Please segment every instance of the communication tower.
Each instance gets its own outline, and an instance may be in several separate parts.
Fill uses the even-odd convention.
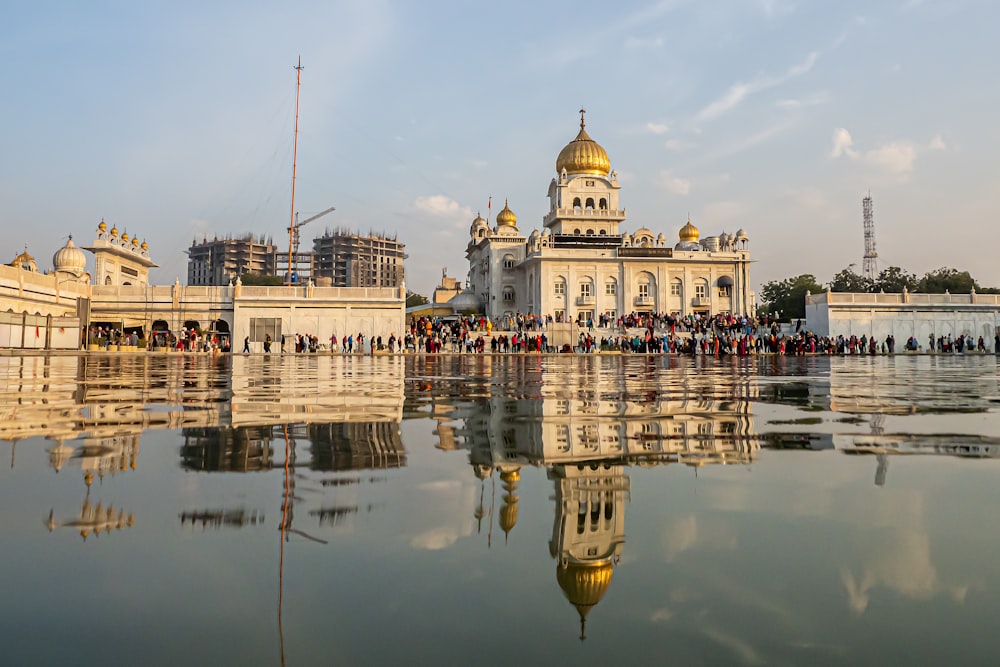
[[[873,211],[873,204],[870,192],[863,199],[863,217],[865,249],[863,260],[863,273],[865,278],[871,281],[875,280],[878,274],[877,261],[878,256],[876,250]]]

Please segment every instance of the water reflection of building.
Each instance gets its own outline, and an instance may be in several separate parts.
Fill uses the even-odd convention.
[[[406,454],[402,442],[398,422],[350,422],[187,429],[183,430],[184,443],[181,449],[182,465],[185,469],[209,472],[251,472],[271,470],[284,463],[274,461],[274,442],[278,440],[283,448],[286,433],[293,444],[308,442],[309,459],[300,463],[297,459],[293,465],[319,471],[336,471],[395,468],[405,466]]]
[[[131,513],[127,513],[121,509],[116,510],[111,504],[106,508],[100,503],[92,504],[88,495],[83,501],[78,517],[61,520],[55,519],[54,510],[50,512],[45,524],[51,533],[57,528],[70,528],[77,529],[85,541],[92,533],[95,537],[131,527],[135,524],[135,516]]]
[[[481,531],[483,519],[489,517],[486,539],[491,540],[493,520],[509,539],[522,509],[517,487],[525,467],[544,467],[555,488],[555,514],[549,550],[556,563],[556,579],[567,600],[578,610],[583,640],[587,615],[606,595],[625,544],[625,506],[631,491],[628,465],[655,466],[678,462],[697,467],[708,464],[746,464],[752,462],[760,446],[750,408],[757,389],[752,379],[740,377],[720,384],[717,377],[686,375],[678,385],[668,384],[653,370],[628,375],[620,364],[606,365],[599,361],[573,368],[580,373],[548,375],[526,360],[514,360],[512,385],[537,389],[537,394],[517,397],[502,389],[452,408],[439,402],[433,407],[441,449],[466,449],[476,477],[482,481],[479,505],[473,511]],[[486,480],[497,474],[503,489],[498,512],[494,510],[495,499],[486,500]]]

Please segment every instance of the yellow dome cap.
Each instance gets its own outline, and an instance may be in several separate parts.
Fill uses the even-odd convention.
[[[607,176],[610,172],[610,162],[607,151],[591,138],[585,130],[584,110],[581,109],[580,131],[576,138],[564,147],[557,157],[556,166],[557,173],[561,173],[565,169],[568,174],[591,174]]]
[[[141,246],[140,246],[142,250],[147,250],[149,246],[148,247],[148,243],[144,240],[141,244]]]
[[[129,238],[129,236],[127,232],[123,232],[125,233],[122,233],[121,238],[123,244],[128,242]]]
[[[507,201],[505,199],[505,207],[497,214],[496,221],[499,226],[506,226],[515,227],[517,222],[517,216],[509,208]]]
[[[117,237],[118,235],[118,230],[116,226],[113,226],[110,233],[113,237]]]
[[[107,231],[107,227],[106,223],[103,219],[103,217],[98,226],[98,231],[102,232]]]
[[[683,242],[698,242],[700,235],[700,231],[688,220],[686,224],[679,230],[679,239]]]

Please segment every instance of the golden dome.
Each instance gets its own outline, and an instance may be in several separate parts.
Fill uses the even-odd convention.
[[[681,242],[698,242],[700,235],[700,231],[688,220],[686,224],[680,229],[679,236]]]
[[[111,233],[111,236],[116,237],[118,236],[118,231],[116,226],[113,226],[110,233]]]
[[[129,236],[127,232],[123,232],[121,236],[121,240],[123,244],[127,243],[129,239]]]
[[[148,250],[148,244],[145,240],[141,243],[140,248],[143,250]]]
[[[17,255],[14,259],[11,265],[14,266],[21,266],[29,264],[35,260],[28,252],[26,247],[24,252]]]
[[[571,563],[565,566],[557,566],[557,581],[566,598],[578,611],[581,622],[581,639],[585,639],[585,619],[591,609],[602,600],[611,583],[613,572],[613,565],[608,561],[597,563]]]
[[[516,227],[517,217],[509,208],[507,201],[505,199],[505,207],[497,214],[496,221],[498,226],[505,226]]]
[[[99,232],[103,232],[107,231],[107,226],[105,222],[102,217],[102,219],[98,226],[98,230]]]
[[[132,239],[132,246],[138,246],[139,244],[138,238],[133,236]]]
[[[585,130],[584,111],[581,111],[580,131],[575,139],[565,146],[559,154],[556,163],[556,171],[561,174],[564,168],[568,174],[591,174],[607,176],[610,172],[610,162],[607,151],[591,138]]]

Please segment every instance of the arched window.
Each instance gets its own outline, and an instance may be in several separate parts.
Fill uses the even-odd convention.
[[[587,229],[586,231],[586,235],[589,236],[594,236],[594,230],[592,229]]]
[[[602,230],[604,229],[600,230],[599,235],[604,236],[608,235],[607,234],[606,230]]]
[[[566,295],[566,280],[562,276],[558,276],[554,283],[554,295]]]
[[[615,278],[609,278],[605,284],[605,294],[608,296],[616,296],[617,292],[617,284]]]
[[[682,296],[682,280],[679,278],[675,278],[671,280],[670,287],[670,292],[671,296],[680,297]]]
[[[602,210],[607,210],[608,206],[607,199],[603,198],[602,197],[599,201],[599,208]]]
[[[513,303],[515,295],[513,287],[503,287],[502,298],[505,303]]]
[[[595,207],[594,199],[589,197],[586,201],[586,206],[584,207],[588,210],[593,210]]]
[[[579,197],[575,197],[573,201],[573,208],[578,211],[581,207],[581,200]]]
[[[513,269],[515,261],[513,255],[504,255],[503,262],[503,269]]]
[[[707,280],[703,279],[699,279],[695,284],[695,298],[708,298],[708,284]]]
[[[485,237],[486,233],[486,230],[484,229],[480,229],[478,232],[478,238],[482,238]]]
[[[104,282],[105,285],[110,285],[112,284],[112,280],[110,275],[107,275]]]
[[[575,228],[573,234],[575,235],[579,235],[581,234],[581,230],[579,228]]]

